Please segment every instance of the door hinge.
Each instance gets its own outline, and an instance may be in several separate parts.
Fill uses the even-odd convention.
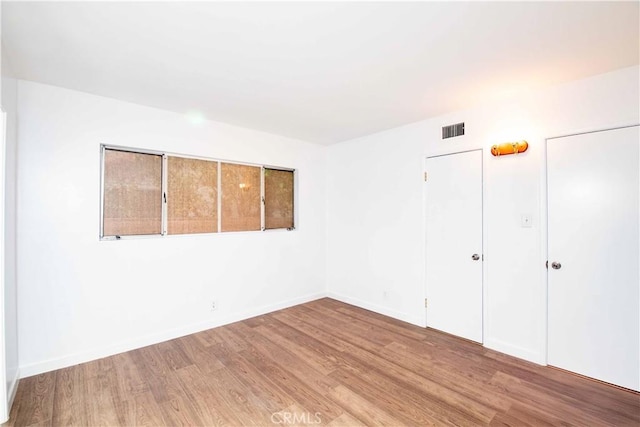
[[[424,172],[424,180],[426,183],[427,179],[427,172]]]
[[[424,300],[424,306],[426,309],[428,305],[428,301],[426,297]]]
[[[548,269],[548,263],[549,265],[548,261],[548,259],[545,264],[545,268]]]

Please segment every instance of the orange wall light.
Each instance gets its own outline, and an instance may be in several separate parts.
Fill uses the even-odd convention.
[[[524,140],[520,141],[510,142],[494,145],[491,148],[491,152],[493,156],[499,156],[504,155],[515,154],[525,152],[528,148],[528,142]]]

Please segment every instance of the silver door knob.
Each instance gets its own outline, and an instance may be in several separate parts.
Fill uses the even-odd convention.
[[[480,259],[480,256],[477,254],[473,254],[471,258],[476,261]]]
[[[557,262],[552,262],[551,265],[552,268],[557,270],[561,268],[562,267],[561,263]]]

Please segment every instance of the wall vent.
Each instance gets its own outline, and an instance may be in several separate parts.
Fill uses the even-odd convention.
[[[460,123],[447,126],[442,127],[442,139],[445,139],[464,135],[464,126],[465,128],[464,122]]]

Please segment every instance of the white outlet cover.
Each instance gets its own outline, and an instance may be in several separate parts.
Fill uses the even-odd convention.
[[[524,228],[531,228],[532,226],[532,218],[530,214],[522,214],[521,217],[521,227]]]

